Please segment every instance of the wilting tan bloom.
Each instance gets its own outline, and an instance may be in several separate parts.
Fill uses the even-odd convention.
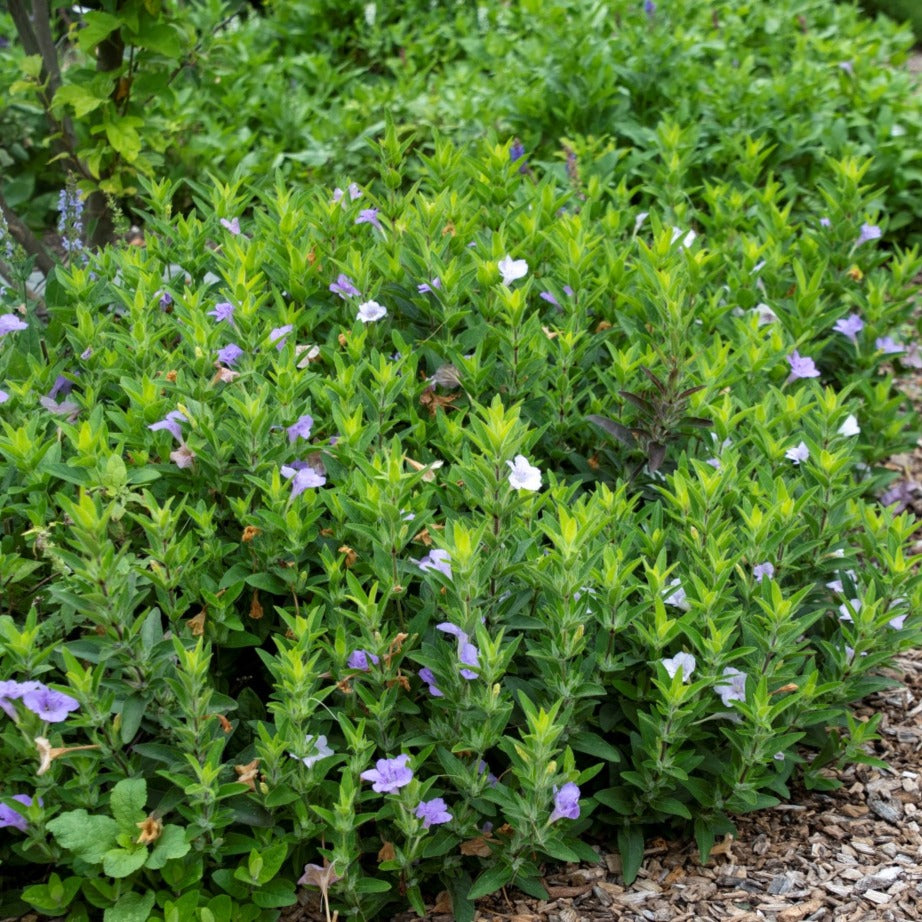
[[[347,346],[349,333],[347,332],[345,333],[340,333],[338,336],[338,342],[341,347]]]
[[[310,344],[295,345],[295,352],[296,358],[302,356],[296,366],[301,369],[307,368],[312,362],[320,360],[320,350],[319,346]]]
[[[862,280],[864,277],[862,270],[856,265],[852,265],[847,271],[847,275],[853,280],[857,282]]]
[[[44,737],[36,737],[34,742],[38,750],[40,760],[40,764],[36,774],[38,776],[45,774],[50,768],[53,761],[61,756],[72,752],[97,749],[101,747],[97,744],[76,746],[72,747],[51,747],[49,740]]]
[[[600,333],[612,328],[612,324],[610,322],[603,320],[598,323],[595,329],[595,333]]]
[[[247,525],[244,529],[241,538],[241,542],[246,543],[253,541],[255,537],[261,533],[261,529],[252,525]]]
[[[450,235],[451,236],[456,236],[456,228],[453,222],[448,222],[442,230],[442,236]]]
[[[234,768],[238,776],[238,782],[247,785],[250,790],[255,792],[256,788],[255,782],[258,780],[258,766],[261,759],[257,758],[250,762],[242,765],[235,765]]]
[[[181,469],[192,467],[196,454],[183,443],[180,447],[170,453],[170,459]]]
[[[452,403],[460,397],[460,392],[443,395],[437,395],[433,389],[426,388],[420,397],[419,403],[428,409],[431,417],[434,419],[440,409],[445,410],[452,408]]]
[[[155,842],[160,836],[163,830],[163,823],[152,814],[144,820],[135,824],[141,831],[141,832],[135,843],[145,845]]]
[[[425,482],[433,482],[436,476],[435,471],[442,467],[444,463],[442,460],[426,463],[419,462],[405,455],[404,460],[414,471],[423,472],[422,479]]]
[[[772,695],[783,693],[796,691],[799,687],[797,684],[792,682],[793,683],[788,683],[771,692]]]
[[[479,836],[461,843],[459,847],[460,854],[468,856],[488,857],[493,853],[487,840],[492,836],[488,833],[482,836]]]
[[[177,379],[177,372],[175,369],[167,372],[165,376],[166,380],[171,383],[175,383]]]
[[[215,367],[217,370],[211,381],[212,384],[223,383],[231,383],[237,379],[240,375],[240,373],[216,363]]]
[[[394,860],[396,856],[396,851],[392,842],[384,841],[377,854],[377,859],[379,863]]]
[[[249,613],[249,617],[254,620],[258,620],[262,619],[264,612],[263,608],[258,598],[258,591],[254,590]]]
[[[353,548],[347,545],[343,545],[338,548],[338,553],[343,554],[344,556],[344,564],[347,569],[351,569],[357,560],[357,554]]]
[[[229,735],[233,730],[233,725],[224,714],[215,714],[214,716],[219,722],[224,733]]]
[[[456,366],[452,364],[446,364],[439,367],[433,376],[428,380],[433,384],[446,388],[446,389],[458,387],[460,384],[460,373]]]
[[[205,627],[206,615],[206,609],[203,608],[198,615],[195,616],[186,620],[186,624],[190,629],[193,636],[198,637],[203,636]]]
[[[546,326],[542,326],[542,331],[549,340],[553,340],[555,338],[559,335],[559,331],[553,331]]]

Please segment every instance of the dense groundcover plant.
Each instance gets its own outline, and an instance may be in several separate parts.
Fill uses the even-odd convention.
[[[632,880],[651,831],[693,832],[704,858],[735,815],[787,799],[794,777],[815,788],[833,784],[826,769],[867,755],[876,724],[854,720],[848,706],[886,683],[877,670],[919,639],[920,583],[903,551],[912,523],[875,499],[889,481],[879,462],[914,439],[892,373],[915,356],[909,323],[918,252],[891,245],[865,160],[828,158],[815,188],[793,188],[760,171],[758,144],[748,154],[757,181],[711,180],[704,207],[638,210],[629,182],[604,183],[608,152],[541,170],[511,141],[460,148],[439,140],[411,191],[402,191],[412,139],[389,127],[377,148],[378,178],[331,187],[192,184],[196,212],[174,217],[172,182],[147,184],[147,247],[88,254],[77,247],[49,284],[47,327],[6,292],[0,323],[0,471],[5,499],[0,554],[0,854],[5,902],[75,919],[272,919],[306,887],[343,916],[367,918],[448,892],[459,919],[472,917],[472,899],[510,883],[539,895],[544,861],[596,860],[592,844],[614,844]]]

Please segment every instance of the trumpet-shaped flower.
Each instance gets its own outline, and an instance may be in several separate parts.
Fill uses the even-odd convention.
[[[775,568],[771,562],[766,562],[755,565],[753,568],[753,576],[758,584],[766,577],[770,579],[774,577]]]
[[[28,325],[13,313],[0,315],[0,337],[10,333],[27,329]]]
[[[526,260],[513,260],[511,256],[507,254],[504,258],[498,261],[498,267],[501,274],[503,284],[508,287],[515,281],[524,277],[528,271],[528,264]]]
[[[451,580],[452,572],[450,562],[450,555],[449,551],[441,549],[433,549],[424,558],[417,560],[413,560],[421,570],[425,571],[430,570],[435,570],[441,573]]]
[[[14,808],[5,804],[0,803],[0,828],[8,827],[17,829],[22,832],[26,832],[27,828],[27,820],[21,813]],[[29,795],[20,794],[11,796],[11,799],[27,807],[32,805],[33,799]]]
[[[274,344],[279,352],[284,348],[287,335],[293,330],[293,324],[287,324],[271,330],[269,336],[270,345]]]
[[[878,239],[882,236],[882,229],[878,226],[865,223],[861,226],[859,235],[854,246],[858,246],[870,241]]]
[[[344,274],[340,274],[334,282],[330,284],[329,290],[343,299],[347,300],[352,297],[360,297],[360,292],[350,278]]]
[[[375,208],[368,208],[360,211],[355,221],[356,225],[367,223],[372,225],[378,230],[383,232],[383,228],[378,217],[379,209]]]
[[[214,309],[208,312],[208,316],[213,316],[218,323],[225,321],[232,324],[235,307],[231,302],[220,302],[215,305]]]
[[[372,790],[379,793],[394,793],[411,782],[413,777],[413,772],[407,764],[410,757],[404,753],[392,759],[378,759],[375,768],[361,773],[360,778],[373,782]]]
[[[235,217],[229,220],[225,218],[220,218],[220,224],[233,235],[240,235],[240,229],[239,218]]]
[[[857,342],[857,335],[864,327],[864,322],[858,314],[854,313],[847,317],[838,319],[834,325],[833,329],[837,332],[847,337],[853,342]]]
[[[349,668],[367,672],[371,670],[371,664],[377,665],[380,661],[378,656],[363,649],[358,649],[351,652],[348,658],[347,664]]]
[[[417,672],[423,683],[427,685],[429,693],[434,697],[443,697],[443,692],[436,686],[436,679],[432,670],[428,667],[423,667]]]
[[[294,423],[286,429],[290,443],[294,443],[298,438],[309,439],[314,420],[309,414],[302,416]]]
[[[747,674],[732,667],[725,667],[723,671],[723,679],[715,686],[715,690],[721,699],[724,705],[728,707],[733,700],[745,701],[746,695],[746,686]]]
[[[836,432],[845,437],[850,437],[860,434],[860,427],[854,414],[850,414]]]
[[[542,474],[539,468],[531,465],[523,455],[516,455],[514,461],[506,461],[511,470],[508,480],[513,489],[534,492],[541,489]]]
[[[307,489],[321,487],[327,482],[324,475],[318,472],[304,462],[296,462],[292,465],[283,465],[280,469],[282,476],[292,480],[292,488],[291,499],[295,498]]]
[[[423,821],[423,828],[427,830],[430,826],[442,824],[448,822],[453,818],[451,813],[447,811],[447,806],[443,798],[435,798],[428,801],[421,801],[417,806],[415,810],[415,816]]]
[[[301,757],[293,753],[288,753],[291,757],[299,760],[308,768],[310,768],[319,761],[330,756],[334,755],[334,751],[328,746],[326,735],[322,735],[315,737],[309,734],[305,738],[305,748],[308,752],[308,755]]]
[[[147,428],[152,431],[167,430],[178,440],[182,441],[182,433],[180,423],[188,420],[183,413],[177,410],[169,412],[164,419],[148,426]]]
[[[785,452],[785,457],[796,465],[808,460],[810,456],[809,449],[805,442],[801,441],[798,445],[790,449]]]
[[[680,609],[687,612],[690,611],[690,605],[687,599],[687,595],[683,587],[679,578],[672,579],[667,588],[663,591],[664,603]]]
[[[38,686],[27,689],[22,696],[22,702],[24,706],[45,721],[51,723],[57,723],[66,720],[70,712],[79,708],[79,702],[74,698],[66,694],[51,689],[40,683],[34,683]]]
[[[381,319],[387,315],[387,309],[376,301],[372,300],[363,303],[359,305],[358,312],[355,318],[365,324],[375,322]]]
[[[558,789],[555,786],[554,803],[554,808],[549,820],[550,824],[562,818],[577,819],[580,814],[579,800],[580,796],[580,789],[574,782],[568,782]]]
[[[234,343],[231,343],[218,350],[217,357],[219,362],[227,366],[234,366],[239,359],[244,353],[243,349]]]
[[[680,668],[682,671],[682,678],[683,682],[689,682],[696,667],[696,660],[693,655],[683,652],[679,652],[674,657],[661,659],[661,662],[670,678],[674,678]]]
[[[820,373],[815,364],[814,360],[809,357],[800,355],[799,351],[796,350],[786,358],[791,368],[790,374],[787,380],[791,381],[803,378],[812,378],[819,377]]]

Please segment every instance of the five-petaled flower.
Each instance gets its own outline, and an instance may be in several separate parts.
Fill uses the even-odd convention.
[[[539,468],[531,465],[523,455],[516,455],[514,461],[505,461],[511,470],[508,480],[513,489],[534,492],[541,489],[542,474]]]
[[[292,480],[292,488],[291,499],[295,498],[307,489],[321,487],[326,483],[326,477],[304,462],[295,462],[291,465],[283,465],[280,470],[282,476]]]
[[[361,210],[355,220],[356,225],[367,223],[372,225],[378,230],[383,232],[383,228],[378,217],[379,209],[373,207]]]
[[[785,451],[785,457],[796,465],[798,465],[808,460],[810,456],[809,448],[803,440],[796,446]]]
[[[387,315],[387,309],[376,301],[370,300],[359,305],[356,319],[364,323],[371,323],[381,319]]]
[[[430,826],[441,824],[448,822],[453,818],[451,813],[447,811],[447,806],[443,798],[435,798],[428,801],[421,801],[417,806],[415,810],[415,816],[423,821],[423,828],[427,830]]]
[[[230,220],[223,218],[220,219],[220,224],[233,235],[240,235],[240,230],[239,219],[235,217]]]
[[[244,353],[243,349],[235,343],[231,343],[219,349],[217,355],[219,362],[227,366],[234,366],[239,359]]]
[[[580,796],[580,789],[574,782],[567,782],[558,790],[555,786],[554,803],[554,809],[550,816],[549,822],[553,823],[562,818],[577,820],[580,814],[579,800]]]
[[[681,669],[683,682],[689,682],[696,667],[696,660],[693,655],[683,652],[679,652],[674,657],[661,659],[661,662],[670,678],[674,678],[680,668]]]
[[[208,312],[208,316],[213,316],[218,323],[224,321],[232,324],[234,311],[235,309],[233,304],[229,302],[220,302],[215,305],[214,309]]]
[[[443,692],[436,686],[436,679],[432,670],[428,667],[423,667],[417,672],[422,682],[427,685],[429,693],[434,697],[443,697]]]
[[[880,226],[865,223],[861,225],[859,236],[855,242],[855,246],[859,246],[866,242],[878,239],[883,235]]]
[[[286,336],[293,330],[293,324],[287,324],[271,330],[269,336],[269,342],[276,345],[277,350],[281,351],[284,348]]]
[[[22,702],[24,706],[45,721],[51,723],[58,723],[67,719],[69,713],[79,708],[79,702],[74,698],[66,694],[51,689],[40,683],[34,683],[34,687],[27,689],[22,696]]]
[[[508,287],[513,282],[524,277],[528,271],[528,264],[526,260],[513,260],[511,256],[507,254],[504,258],[498,261],[498,267],[501,274],[503,284]]]
[[[347,661],[347,665],[349,668],[367,672],[371,670],[371,664],[377,665],[380,661],[378,656],[363,649],[358,649],[351,652]]]
[[[13,332],[20,331],[26,329],[28,325],[13,313],[0,315],[0,337]]]
[[[27,829],[27,820],[19,811],[9,805],[0,803],[0,828],[7,827],[12,827],[24,833]],[[28,808],[31,806],[33,801],[31,796],[23,794],[19,794],[11,796],[11,799]]]
[[[180,423],[188,420],[181,411],[170,411],[164,419],[148,426],[147,428],[152,431],[167,430],[178,440],[182,441],[182,433]]]
[[[450,562],[450,552],[443,549],[432,549],[425,557],[418,560],[411,558],[416,565],[423,571],[434,570],[441,573],[449,579],[453,577]]]
[[[404,753],[392,759],[380,759],[376,761],[376,767],[365,771],[360,774],[361,779],[373,782],[372,790],[379,793],[394,793],[411,782],[413,777],[412,769],[408,766],[409,756]]]
[[[332,293],[336,294],[341,298],[345,300],[351,297],[360,297],[360,292],[350,278],[344,274],[340,274],[334,282],[330,284],[329,289]]]
[[[775,570],[774,565],[770,562],[764,562],[753,566],[753,576],[757,583],[761,583],[762,579],[768,577],[766,578],[773,579]]]
[[[875,348],[886,355],[891,354],[898,354],[906,351],[906,347],[902,344],[889,336],[879,337],[875,340]]]
[[[745,701],[746,695],[746,686],[747,674],[732,667],[725,667],[723,671],[723,679],[714,688],[724,705],[728,707],[733,700]]]
[[[849,437],[860,434],[861,430],[856,417],[854,414],[849,414],[837,431],[840,436]]]
[[[858,314],[854,313],[847,317],[838,319],[834,325],[833,329],[837,332],[843,334],[853,342],[857,342],[857,335],[864,327],[864,322]]]
[[[799,351],[796,350],[786,358],[791,368],[790,374],[787,380],[791,381],[803,378],[812,378],[819,377],[820,373],[815,364],[814,360],[809,357],[800,355]]]
[[[314,422],[313,417],[309,415],[304,415],[286,429],[290,443],[294,443],[299,438],[308,439]]]
[[[291,757],[297,759],[303,763],[307,768],[311,768],[315,763],[334,754],[334,752],[328,745],[326,736],[322,735],[315,737],[309,734],[305,738],[305,748],[308,752],[308,755],[301,757],[293,753],[288,753]]]
[[[477,678],[478,673],[463,666],[479,667],[479,654],[476,646],[470,642],[470,636],[460,628],[449,622],[443,622],[436,625],[436,629],[455,637],[458,642],[458,657],[462,667],[458,670],[460,675],[468,681]]]

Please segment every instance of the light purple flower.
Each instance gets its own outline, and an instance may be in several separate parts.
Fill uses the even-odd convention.
[[[424,558],[417,560],[413,560],[421,570],[425,571],[430,570],[435,570],[441,573],[451,580],[452,574],[450,562],[450,552],[442,549],[432,549]]]
[[[219,361],[223,364],[230,367],[234,366],[244,352],[236,343],[231,343],[218,350],[217,356]]]
[[[690,247],[696,238],[698,234],[691,228],[685,235],[678,249],[684,249]],[[683,229],[674,226],[672,229],[671,243],[675,243],[683,234]]]
[[[295,462],[298,466],[283,465],[280,470],[281,475],[292,480],[292,488],[291,499],[295,498],[309,488],[315,488],[323,486],[326,482],[325,476],[303,462]]]
[[[360,778],[373,782],[372,790],[379,793],[393,793],[410,783],[413,777],[413,772],[408,766],[409,756],[404,753],[392,759],[378,759],[375,768],[361,773]]]
[[[715,690],[726,707],[734,700],[745,701],[746,695],[746,686],[747,674],[732,667],[725,667],[723,671],[723,680],[715,686]]]
[[[345,300],[351,297],[360,297],[360,292],[350,278],[344,274],[340,274],[334,282],[330,284],[329,290],[341,298]]]
[[[31,690],[43,687],[40,683],[34,681],[22,683],[12,680],[0,681],[0,707],[10,718],[15,720],[17,716],[16,711],[12,704],[12,701],[21,699],[25,692]]]
[[[839,318],[834,325],[833,330],[849,338],[853,342],[857,342],[857,335],[864,327],[864,322],[858,314],[854,313],[845,318]]]
[[[560,305],[558,301],[551,291],[542,291],[539,295],[540,298],[553,305],[553,306],[560,307]]]
[[[844,72],[850,76],[854,76],[854,70],[852,62],[847,60],[845,61],[839,62],[837,66]]]
[[[351,652],[347,661],[347,665],[349,668],[367,672],[371,670],[371,664],[378,665],[379,661],[378,656],[363,649],[358,649]]]
[[[888,336],[884,337],[880,337],[875,340],[875,346],[877,350],[882,351],[885,355],[903,353],[907,349],[904,345]]]
[[[899,630],[903,629],[905,621],[908,616],[906,613],[892,618],[887,622],[889,627],[895,630]]]
[[[431,293],[442,288],[440,277],[436,276],[427,283],[422,283],[417,286],[417,289],[420,294]]]
[[[515,281],[524,277],[528,271],[528,264],[526,260],[513,260],[511,256],[507,254],[503,259],[499,260],[497,265],[502,276],[502,281],[504,285],[508,287]]]
[[[574,820],[578,818],[580,814],[579,800],[580,796],[580,789],[574,782],[568,782],[558,789],[555,786],[554,809],[548,822],[552,823],[562,818],[566,818]]]
[[[5,804],[0,803],[0,828],[11,827],[23,832],[27,831],[27,822],[25,817],[12,807]],[[20,794],[11,796],[11,799],[27,807],[32,806],[33,800],[29,795]]]
[[[348,185],[348,192],[350,200],[354,201],[361,197],[363,193],[357,184],[353,182]],[[333,203],[339,203],[343,198],[345,193],[340,187],[335,187],[333,194]]]
[[[443,693],[436,685],[436,681],[433,671],[428,667],[423,667],[418,672],[419,677],[428,688],[429,693],[434,697],[443,697]]]
[[[235,307],[231,302],[220,302],[215,305],[214,309],[208,312],[208,315],[214,317],[216,322],[220,322],[225,321],[232,324]]]
[[[297,759],[303,763],[307,768],[311,768],[315,763],[327,757],[334,755],[334,751],[328,745],[326,735],[322,735],[315,737],[309,734],[305,738],[305,749],[310,753],[302,758],[293,753],[288,753],[291,757]]]
[[[269,341],[270,345],[275,344],[278,351],[284,349],[286,336],[293,330],[293,324],[287,324],[271,330],[269,336]]]
[[[7,402],[10,398],[9,394],[1,389],[0,391],[0,404]]]
[[[790,449],[785,452],[785,457],[796,465],[808,460],[810,456],[809,449],[805,442],[801,441],[798,445]]]
[[[523,159],[526,155],[526,149],[520,140],[516,138],[511,145],[509,151],[509,158],[511,163],[515,163],[519,160]],[[528,164],[524,162],[519,168],[519,173],[528,173]]]
[[[819,223],[821,227],[827,228],[831,227],[831,219],[825,216],[819,219]]]
[[[182,433],[180,423],[188,420],[181,411],[176,410],[168,413],[164,419],[153,424],[148,425],[148,429],[152,431],[167,430],[178,440],[182,441]]]
[[[686,612],[690,611],[690,605],[687,599],[687,594],[682,586],[680,578],[674,578],[663,591],[664,603],[680,609]]]
[[[498,783],[498,779],[496,775],[490,772],[488,764],[484,760],[480,760],[478,767],[478,775],[486,775],[487,781],[491,787],[495,787]]]
[[[160,296],[159,301],[159,305],[161,310],[165,310],[170,307],[173,303],[173,299],[171,294],[167,291],[163,291]]]
[[[648,18],[652,19],[656,11],[656,4],[651,0],[644,0],[644,11],[648,17]]]
[[[309,415],[302,416],[294,423],[286,429],[290,443],[294,443],[299,438],[308,439],[314,422],[313,418]]]
[[[809,357],[800,355],[799,351],[795,350],[792,354],[787,357],[791,370],[788,381],[804,378],[812,378],[819,377],[820,373],[815,364],[813,359]]]
[[[882,236],[882,232],[879,226],[865,223],[861,225],[859,236],[854,245],[859,246],[866,242],[878,239]]]
[[[179,469],[186,469],[192,467],[196,456],[194,452],[184,443],[181,443],[179,447],[170,453],[169,458],[176,464]]]
[[[379,209],[375,208],[368,208],[360,211],[355,221],[356,225],[367,223],[372,225],[378,230],[383,232],[383,228],[378,217]]]
[[[55,380],[52,387],[47,396],[51,399],[57,399],[58,396],[67,396],[73,390],[74,382],[64,376],[58,375]]]
[[[359,305],[356,319],[366,324],[375,322],[387,315],[387,309],[376,301],[370,300]]]
[[[761,583],[762,579],[766,577],[770,579],[774,578],[775,568],[771,562],[764,562],[753,567],[753,576],[757,583]]]
[[[0,337],[10,333],[27,329],[28,325],[15,315],[11,313],[0,315]]]
[[[534,492],[541,490],[542,473],[539,468],[531,465],[523,455],[516,455],[514,461],[505,461],[511,470],[508,480],[513,489]]]
[[[683,652],[679,652],[674,657],[662,659],[661,662],[671,679],[675,677],[681,667],[683,683],[689,682],[696,667],[696,660],[693,655]]]
[[[458,642],[458,652],[459,662],[464,666],[479,667],[479,654],[475,645],[471,643],[469,635],[457,626],[448,622],[443,622],[436,625],[436,629],[455,637]],[[459,674],[468,681],[477,678],[478,673],[466,668],[460,668]]]
[[[416,817],[423,820],[423,828],[427,830],[430,826],[442,824],[448,822],[453,818],[451,813],[447,812],[447,806],[445,802],[442,798],[435,798],[428,801],[421,801],[415,809],[415,813]]]
[[[236,217],[230,220],[223,218],[220,219],[220,224],[233,235],[239,235],[240,231],[239,219]]]
[[[66,720],[69,712],[76,710],[80,705],[76,699],[66,694],[51,689],[38,683],[39,687],[27,690],[22,696],[23,705],[43,720],[50,723],[57,723]]]
[[[853,598],[848,603],[844,603],[839,606],[839,620],[849,623],[853,623],[853,617],[852,612],[858,613],[862,607],[862,601],[858,598]]]

